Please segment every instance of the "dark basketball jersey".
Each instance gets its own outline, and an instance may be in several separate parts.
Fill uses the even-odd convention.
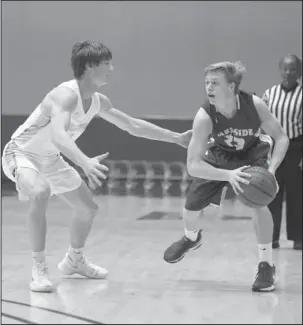
[[[254,105],[252,95],[243,91],[239,91],[239,107],[233,118],[227,118],[217,111],[214,105],[210,104],[209,99],[204,102],[203,108],[211,118],[213,123],[213,131],[211,136],[214,140],[214,145],[216,145],[227,151],[237,152],[238,151],[246,151],[256,142],[260,133],[260,128],[261,122],[257,111]]]

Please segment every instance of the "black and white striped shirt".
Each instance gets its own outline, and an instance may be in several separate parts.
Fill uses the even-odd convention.
[[[290,139],[296,138],[302,135],[302,87],[299,83],[293,90],[285,90],[280,84],[272,87],[266,90],[262,98],[264,102],[268,105],[272,114],[278,119],[289,138]]]

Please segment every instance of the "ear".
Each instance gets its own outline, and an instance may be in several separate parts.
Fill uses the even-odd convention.
[[[86,64],[86,68],[85,71],[87,75],[90,75],[92,72],[92,66],[90,64]]]
[[[234,93],[235,89],[235,82],[231,82],[229,85],[229,86],[232,92],[233,91]]]

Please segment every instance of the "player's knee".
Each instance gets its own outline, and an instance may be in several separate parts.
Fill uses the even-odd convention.
[[[90,204],[88,208],[88,212],[91,218],[94,218],[98,213],[99,207],[97,203],[92,200],[92,202]]]
[[[83,205],[82,205],[75,207],[77,209],[78,215],[81,215],[81,218],[86,219],[93,219],[98,213],[99,207],[93,200]]]
[[[45,183],[39,183],[41,184],[36,184],[30,191],[29,195],[30,199],[35,201],[38,202],[44,202],[48,200],[51,194],[51,191],[49,186]]]

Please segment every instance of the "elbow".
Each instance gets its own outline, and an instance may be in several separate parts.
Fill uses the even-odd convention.
[[[288,148],[290,141],[287,135],[285,134],[284,136],[284,140],[287,147]]]
[[[139,124],[134,123],[130,123],[125,129],[125,131],[127,131],[130,135],[134,136],[139,137],[142,135],[142,129]]]
[[[281,147],[285,147],[288,148],[290,140],[289,142],[289,139],[285,132],[282,133],[277,137],[274,140],[275,145],[278,145],[281,149]]]
[[[279,136],[281,142],[285,144],[285,146],[289,147],[287,146],[289,146],[289,142],[290,142],[288,137],[286,133],[283,132],[280,136],[280,138]]]
[[[187,162],[187,170],[189,175],[193,177],[194,177],[196,176],[194,164],[191,160],[190,162]]]

